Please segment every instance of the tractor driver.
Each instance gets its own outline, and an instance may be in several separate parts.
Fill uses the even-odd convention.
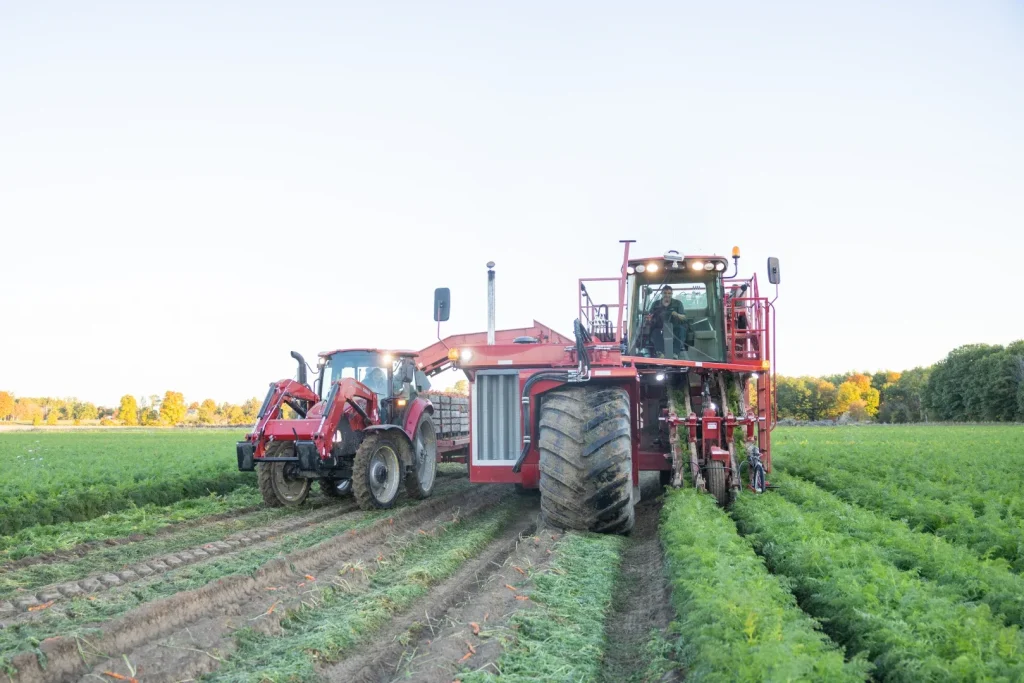
[[[665,357],[665,325],[671,326],[670,331],[673,337],[673,356],[680,355],[686,351],[687,321],[682,303],[673,298],[673,289],[666,284],[662,290],[662,297],[645,318],[650,323],[651,339],[658,357]]]
[[[381,368],[374,367],[369,370],[363,378],[362,383],[380,397],[383,398],[387,396],[387,376]]]

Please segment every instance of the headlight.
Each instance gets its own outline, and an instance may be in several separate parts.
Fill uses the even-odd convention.
[[[699,261],[695,261],[691,262],[691,268],[696,271],[703,270],[704,266],[703,262],[698,260]]]
[[[470,349],[463,349],[460,354],[461,361],[468,362],[472,359],[473,354]]]
[[[635,266],[635,271],[638,273],[644,273],[646,269],[646,267],[642,264]]]
[[[664,373],[658,373],[656,376],[656,380],[659,381],[663,381],[665,377]]]
[[[389,354],[383,354],[380,358],[380,362],[381,366],[387,367],[393,364],[393,357]]]
[[[654,263],[649,263],[651,264],[647,264],[646,268],[647,272],[651,273],[655,273],[658,269],[658,265]]]

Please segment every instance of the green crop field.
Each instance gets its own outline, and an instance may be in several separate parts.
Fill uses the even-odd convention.
[[[40,431],[0,433],[0,467],[5,475],[0,480],[0,534],[8,535],[30,526],[89,520],[108,512],[148,505],[167,505],[183,500],[230,492],[253,479],[236,470],[233,443],[243,432],[212,430],[98,431],[51,432]]]
[[[1017,426],[780,427],[775,433],[773,488],[761,497],[745,491],[728,511],[692,488],[662,494],[655,477],[644,477],[636,529],[627,538],[565,532],[538,525],[536,496],[516,496],[509,487],[470,485],[463,465],[443,465],[433,497],[421,502],[403,498],[394,510],[361,513],[350,499],[314,495],[300,508],[265,508],[254,486],[256,476],[235,471],[234,432],[174,430],[0,434],[0,645],[0,665],[13,680],[93,677],[112,680],[152,675],[230,680],[415,680],[732,681],[1024,681],[1024,428]],[[192,629],[205,629],[201,648]]]

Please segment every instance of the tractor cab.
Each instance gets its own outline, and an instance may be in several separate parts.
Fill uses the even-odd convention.
[[[424,374],[416,369],[416,352],[373,349],[347,349],[322,353],[319,357],[320,374],[315,386],[316,392],[325,403],[341,378],[351,378],[363,384],[377,395],[381,411],[381,422],[392,424],[396,423],[408,404],[421,392],[429,389],[429,383]]]

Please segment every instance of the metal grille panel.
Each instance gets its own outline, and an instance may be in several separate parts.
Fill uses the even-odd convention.
[[[477,373],[473,395],[473,460],[479,464],[505,464],[518,458],[522,443],[520,427],[521,401],[518,372],[514,371],[481,371]]]

